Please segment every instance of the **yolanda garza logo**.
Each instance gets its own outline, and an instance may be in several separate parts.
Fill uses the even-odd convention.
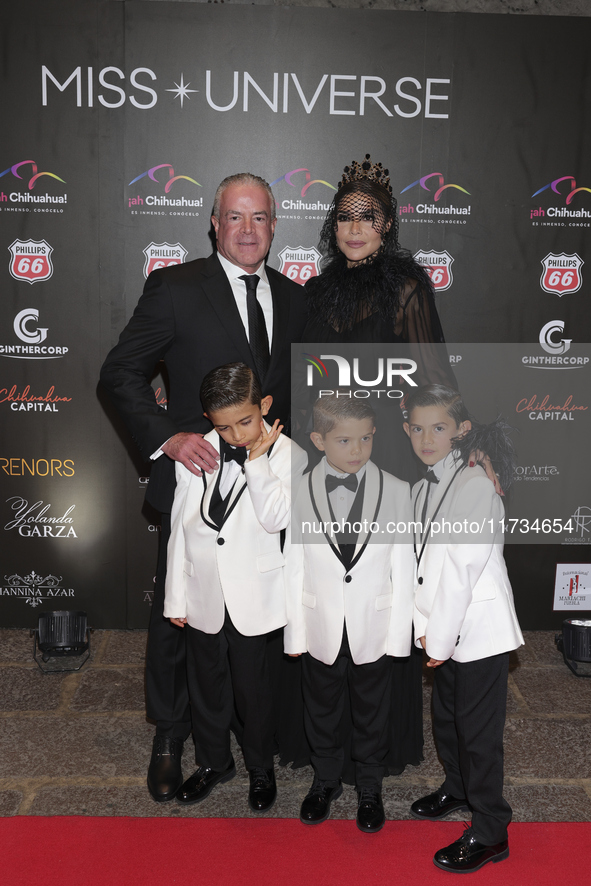
[[[64,346],[42,345],[47,338],[48,332],[47,326],[42,328],[37,326],[39,319],[39,311],[35,308],[25,308],[16,315],[12,326],[17,337],[26,344],[16,345],[0,344],[0,356],[16,359],[56,359],[65,356],[68,352],[69,348]]]
[[[330,378],[332,367],[327,367],[325,361],[335,361],[338,373],[336,383],[333,382],[333,389],[323,389],[318,391],[318,397],[329,396],[366,399],[374,395],[379,399],[383,394],[386,398],[403,400],[404,392],[393,386],[405,383],[416,388],[417,384],[411,377],[417,370],[417,363],[412,359],[391,357],[377,358],[371,371],[375,374],[375,378],[367,379],[361,377],[360,359],[356,357],[351,361],[340,355],[330,354],[315,355],[304,352],[306,367],[306,383],[308,387],[317,387],[318,383],[315,376],[315,370],[320,374],[320,383],[331,384]],[[357,390],[352,388],[353,383],[363,386]],[[364,375],[366,370],[366,365],[364,365]],[[381,384],[385,386],[378,389]]]
[[[55,386],[50,386],[44,394],[31,393],[31,386],[27,384],[22,389],[16,383],[9,387],[0,388],[0,404],[8,404],[11,411],[16,412],[59,412],[58,404],[71,402],[73,398],[55,395]]]
[[[591,188],[585,187],[578,187],[575,178],[569,174],[558,178],[540,188],[531,195],[531,199],[534,199],[544,192],[549,192],[547,196],[557,195],[561,200],[554,199],[554,203],[565,204],[544,207],[540,206],[530,209],[530,220],[532,220],[532,226],[591,227],[591,208],[577,207],[585,193],[591,194]]]
[[[557,254],[550,253],[541,261],[543,268],[540,283],[542,290],[552,294],[556,294],[561,298],[564,294],[577,292],[582,286],[582,276],[581,269],[584,262],[577,254],[567,254],[563,253]]]
[[[293,170],[276,179],[270,183],[271,188],[278,186],[281,191],[281,183],[285,182],[289,187],[299,190],[299,198],[294,195],[276,201],[277,209],[288,214],[282,215],[278,213],[278,218],[285,218],[301,220],[320,219],[324,218],[331,205],[333,194],[326,194],[323,189],[327,188],[331,191],[336,192],[337,188],[325,180],[313,178],[309,168],[302,167]],[[322,188],[314,187],[312,193],[307,193],[314,185]],[[292,179],[297,178],[297,183]]]
[[[183,263],[188,253],[188,251],[179,243],[174,244],[164,243],[159,244],[152,242],[142,251],[145,257],[143,272],[146,279],[152,271]]]
[[[5,584],[0,590],[0,596],[20,598],[27,604],[34,608],[45,601],[52,601],[56,598],[66,597],[75,598],[75,592],[73,588],[63,587],[63,577],[51,574],[44,576],[37,574],[34,570],[24,576],[16,573],[4,576]]]
[[[429,275],[434,288],[439,292],[445,291],[450,288],[453,282],[453,276],[451,267],[454,259],[447,250],[438,252],[434,250],[427,251],[423,250],[419,250],[414,256],[415,260],[424,267]]]
[[[314,247],[307,248],[299,247],[294,248],[287,246],[277,254],[281,262],[280,272],[292,280],[302,285],[312,278],[318,276],[319,272],[318,263],[321,257],[319,251]]]
[[[540,398],[535,394],[530,397],[525,397],[519,400],[516,406],[516,413],[526,413],[529,420],[558,421],[574,421],[575,417],[588,410],[588,406],[577,405],[574,401],[573,395],[569,395],[563,402],[556,403],[552,403],[549,395],[547,394]]]
[[[6,211],[30,211],[31,203],[35,212],[63,212],[63,207],[67,202],[67,194],[55,195],[49,194],[46,190],[44,194],[35,189],[39,179],[48,177],[61,183],[67,184],[62,178],[53,172],[39,172],[37,164],[34,160],[26,160],[15,163],[0,173],[0,179],[6,176],[10,176],[21,184],[21,189],[11,191],[7,194],[0,190],[0,207]],[[7,178],[2,184],[12,183],[11,178]],[[9,203],[14,205],[8,206],[3,205]],[[23,185],[26,189],[22,189]]]
[[[133,209],[132,214],[161,214],[149,211],[153,208],[166,207],[178,210],[191,210],[203,206],[203,197],[188,198],[184,196],[170,197],[166,196],[177,182],[188,182],[194,186],[203,187],[200,183],[190,176],[182,174],[176,175],[171,163],[163,163],[154,166],[137,176],[129,183],[128,188],[132,186],[143,179],[148,179],[164,190],[164,196],[154,194],[145,196],[138,194],[127,197],[128,203],[128,208]],[[187,212],[183,211],[182,214],[199,215],[199,212]],[[150,210],[134,209],[146,205]],[[171,212],[168,214],[178,214],[178,212]]]
[[[27,282],[31,284],[49,279],[53,273],[53,268],[51,257],[53,249],[45,240],[37,241],[31,240],[23,241],[16,239],[8,248],[11,255],[9,266],[10,273],[14,279]]]
[[[471,215],[471,205],[464,206],[446,205],[448,206],[437,205],[444,194],[450,198],[456,191],[471,197],[470,192],[458,184],[446,184],[443,175],[437,171],[426,175],[406,186],[401,192],[401,196],[417,187],[431,196],[433,202],[418,202],[399,205],[398,210],[401,222],[424,222],[433,223],[436,219],[439,224],[459,224],[463,225],[467,223],[467,217]],[[428,199],[423,195],[423,200]]]
[[[60,516],[54,516],[48,513],[51,509],[51,504],[46,504],[42,501],[38,501],[30,505],[25,498],[18,496],[11,496],[6,501],[14,515],[4,526],[4,530],[9,532],[15,530],[20,536],[30,538],[77,538],[71,515],[76,505],[71,505]]]

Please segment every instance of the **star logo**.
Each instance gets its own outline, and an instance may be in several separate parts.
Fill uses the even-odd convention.
[[[180,85],[174,80],[176,89],[169,89],[165,90],[177,94],[175,94],[174,98],[180,98],[181,110],[183,107],[183,102],[186,97],[189,101],[190,99],[189,93],[195,93],[199,90],[189,89],[190,82],[185,85],[184,80],[183,74],[181,74]]]

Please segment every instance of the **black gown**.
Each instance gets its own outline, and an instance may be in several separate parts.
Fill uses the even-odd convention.
[[[419,363],[419,384],[442,383],[456,386],[445,349],[443,333],[435,305],[432,288],[425,272],[408,257],[400,264],[396,258],[383,258],[351,273],[340,255],[330,264],[328,274],[313,279],[305,286],[308,297],[309,319],[302,337],[303,343],[392,343],[410,346],[408,354]],[[393,673],[389,750],[386,762],[388,775],[398,775],[409,765],[418,765],[423,759],[422,653],[413,644],[411,654],[405,658],[391,658]],[[378,409],[372,458],[380,467],[413,485],[419,479],[418,466],[402,426],[403,420],[398,401],[381,401],[384,407]],[[301,692],[298,688],[299,659],[289,659],[282,675],[287,682],[281,697],[291,700],[279,716],[283,729],[279,736],[282,762],[294,761],[294,767],[309,761],[305,737],[299,727]],[[358,304],[354,321],[348,328],[338,329],[326,316],[326,294],[343,282],[360,293],[369,285],[390,286],[384,297]],[[354,764],[350,754],[351,714],[347,706],[340,731],[345,743],[344,782],[354,784]],[[317,294],[321,303],[322,312],[315,311]],[[391,308],[389,316],[384,311],[384,301]],[[413,276],[403,276],[401,270]],[[303,446],[306,440],[298,440]]]

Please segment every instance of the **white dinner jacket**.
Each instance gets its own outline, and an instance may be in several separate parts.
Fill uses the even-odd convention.
[[[353,560],[348,570],[344,567],[336,540],[326,533],[301,532],[302,522],[319,518],[322,523],[331,521],[323,460],[300,483],[294,511],[290,543],[287,548],[288,622],[284,632],[284,646],[286,653],[308,652],[315,658],[329,665],[335,662],[341,645],[345,624],[353,661],[357,664],[372,662],[384,655],[409,656],[411,648],[413,564],[412,542],[404,531],[411,514],[409,485],[382,471],[371,462],[367,462],[361,522],[378,523],[380,528],[374,533],[361,532],[358,539]],[[386,532],[387,522],[398,524],[401,531]]]
[[[171,535],[169,539],[164,612],[165,617],[186,617],[190,626],[209,634],[218,633],[223,625],[226,607],[234,625],[245,637],[266,633],[284,626],[287,620],[283,554],[280,543],[280,531],[288,526],[290,520],[292,479],[300,477],[307,463],[307,454],[286,436],[280,435],[269,454],[247,461],[231,492],[224,522],[219,531],[210,525],[209,509],[218,471],[197,477],[176,461],[177,483],[171,517]],[[219,436],[214,430],[203,438],[219,450]]]
[[[460,662],[477,660],[515,649],[524,642],[515,612],[513,596],[503,555],[503,539],[502,524],[504,509],[501,498],[481,467],[477,465],[471,468],[462,463],[454,452],[445,458],[443,473],[439,482],[432,490],[427,512],[427,528],[431,519],[438,534],[414,534],[417,561],[414,610],[415,644],[420,647],[419,637],[425,636],[427,653],[431,658],[442,661],[451,658]],[[415,521],[421,521],[428,481],[423,479],[413,487],[413,515]],[[457,530],[462,523],[462,532],[449,532],[449,524],[455,524]],[[484,531],[470,532],[478,526]]]

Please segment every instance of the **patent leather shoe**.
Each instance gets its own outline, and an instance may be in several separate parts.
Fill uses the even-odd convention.
[[[181,759],[184,740],[168,736],[156,735],[153,741],[153,748],[147,776],[147,785],[152,798],[158,802],[166,802],[174,798],[183,781],[181,766]]]
[[[250,807],[254,812],[261,813],[268,811],[275,803],[277,792],[274,770],[261,768],[257,767],[253,767],[249,772],[250,785],[249,789],[248,802]]]
[[[440,869],[456,873],[468,873],[478,870],[489,862],[496,863],[509,857],[508,840],[492,845],[486,845],[478,841],[474,836],[472,828],[468,827],[460,838],[450,845],[437,851],[433,859],[434,864]]]
[[[330,782],[314,779],[313,785],[303,801],[300,810],[300,821],[305,824],[318,824],[328,819],[332,801],[336,799],[342,795],[342,781]]]
[[[385,815],[380,791],[365,788],[358,791],[358,806],[356,818],[357,827],[364,833],[376,833],[384,826],[385,820]]]
[[[231,761],[227,768],[221,771],[212,769],[211,767],[200,766],[193,775],[186,780],[178,792],[177,797],[178,802],[184,805],[189,805],[201,802],[207,798],[217,784],[226,782],[232,779],[236,774],[235,762],[231,757]]]
[[[452,812],[462,810],[469,811],[470,807],[465,799],[458,799],[446,793],[440,788],[438,790],[414,802],[411,806],[410,812],[415,818],[433,820],[439,820],[444,818]]]

